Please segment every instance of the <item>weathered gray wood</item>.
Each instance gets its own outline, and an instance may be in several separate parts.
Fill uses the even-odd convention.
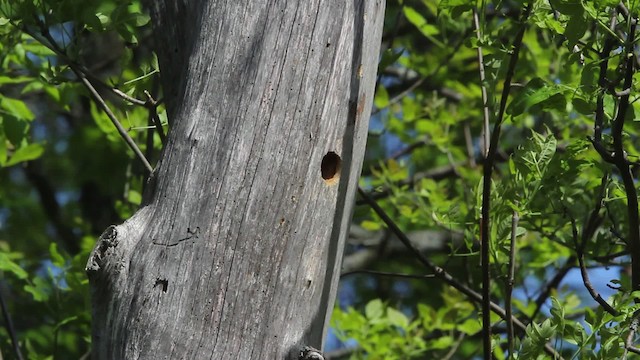
[[[160,0],[150,4],[163,81],[172,124],[168,142],[140,210],[124,224],[108,229],[99,241],[87,265],[92,289],[94,359],[270,359],[295,358],[304,344],[320,348],[335,295],[344,240],[349,227],[354,196],[361,167],[374,88],[384,8],[383,0],[212,1]],[[329,152],[341,157],[339,177],[330,175],[338,169]]]

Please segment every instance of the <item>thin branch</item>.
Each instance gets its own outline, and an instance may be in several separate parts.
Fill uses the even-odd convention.
[[[423,139],[415,142],[393,153],[388,157],[392,159],[396,159],[396,160],[405,155],[411,154],[413,151],[426,145],[427,145],[427,140]]]
[[[438,278],[447,284],[468,297],[471,300],[477,303],[482,303],[483,299],[479,293],[460,282],[442,268],[434,264],[426,257],[414,246],[406,235],[398,226],[375,201],[358,186],[358,193],[388,227],[416,258],[420,262]],[[503,319],[506,319],[506,311],[497,304],[489,301],[490,309]],[[549,344],[545,344],[545,351],[556,359],[561,360],[563,359],[557,351]],[[526,325],[522,323],[518,318],[512,317],[513,324],[523,333],[526,329]]]
[[[578,244],[578,232],[576,224],[575,219],[571,218],[573,238],[576,247],[577,257],[579,262],[581,274],[585,288],[586,288],[593,299],[601,305],[603,309],[614,316],[618,316],[618,311],[616,310],[602,298],[602,297],[595,289],[591,283],[587,270],[585,266],[584,257],[584,248],[585,246],[584,241],[582,244]]]
[[[436,277],[432,274],[419,275],[417,274],[406,274],[400,273],[386,272],[371,270],[355,270],[343,273],[340,277],[343,278],[351,275],[360,274],[366,274],[380,276],[395,277],[413,279],[427,279]]]
[[[607,78],[606,78],[608,67],[610,54],[616,42],[608,36],[605,37],[603,50],[599,53],[600,63],[598,85],[600,89],[598,92],[596,104],[596,110],[594,126],[594,138],[596,143],[601,143],[604,124],[604,102],[605,90],[608,86]],[[611,18],[610,29],[614,32],[616,24],[616,12],[614,11]]]
[[[148,91],[145,90],[144,92],[148,99],[148,103],[155,105],[149,108],[150,116],[154,124],[160,138],[162,144],[166,146],[166,138],[162,124],[157,113],[157,102]]]
[[[3,296],[0,290],[0,305],[5,322],[5,326],[11,340],[15,355],[18,360],[22,360],[24,359],[21,352],[18,341],[17,334],[13,325],[13,323]]]
[[[578,232],[575,219],[571,218],[572,232],[574,242],[576,249],[576,253],[579,264],[583,282],[589,293],[595,301],[599,303],[606,311],[615,316],[618,315],[618,311],[606,302],[591,284],[584,258],[584,251],[589,240],[591,240],[602,223],[603,217],[600,213],[602,206],[609,177],[606,173],[602,178],[599,191],[594,208],[591,212],[586,222],[583,227],[580,239],[580,244],[578,244]]]
[[[481,89],[483,109],[483,129],[482,133],[483,143],[483,155],[486,156],[489,148],[490,119],[487,90],[485,85],[486,81],[482,47],[478,45],[477,49],[477,53],[479,68],[479,73]],[[481,41],[482,37],[477,9],[474,6],[473,13],[473,18],[476,35],[479,42]]]
[[[113,113],[109,107],[87,78],[82,72],[74,70],[75,73],[88,90],[98,105],[99,105],[116,128],[121,136],[143,164],[147,171],[152,172],[153,168],[150,164],[133,139],[129,135]]]
[[[153,159],[154,141],[154,131],[156,127],[153,123],[153,116],[150,110],[148,114],[147,125],[148,123],[146,135],[145,158],[149,159]],[[152,172],[145,170],[144,178],[145,180],[149,178]]]
[[[106,88],[111,90],[112,92],[120,97],[125,100],[133,104],[146,107],[149,107],[149,103],[145,101],[132,97],[115,87],[109,86],[90,73],[88,70],[84,71],[81,66],[81,70],[93,81],[97,82],[102,86]]]
[[[638,324],[638,320],[636,319],[632,319],[628,335],[625,341],[625,350],[623,354],[622,360],[626,360],[629,352],[632,351],[629,349],[633,348],[632,343],[633,345],[633,340],[637,330]]]
[[[638,348],[633,346],[629,346],[625,349],[628,350],[630,352],[632,352],[636,354],[640,354],[640,348]]]
[[[592,259],[602,263],[605,263],[622,256],[628,255],[630,253],[626,250],[624,250],[618,252],[602,256],[598,256],[592,257]]]
[[[506,322],[507,328],[507,345],[509,350],[509,354],[514,354],[514,332],[512,318],[512,294],[515,281],[515,262],[517,230],[519,219],[519,215],[517,211],[514,211],[512,215],[512,225],[510,242],[508,279],[507,280],[505,295],[505,307],[507,318]]]
[[[526,25],[525,21],[528,17],[533,6],[530,1],[523,12],[520,28],[514,40],[512,53],[510,57],[507,72],[505,77],[498,115],[491,136],[485,163],[483,165],[483,179],[482,202],[480,225],[481,253],[482,275],[482,312],[484,360],[492,360],[490,310],[490,299],[491,287],[489,250],[490,242],[490,213],[491,179],[500,136],[501,128],[513,77],[524,34],[526,29]]]
[[[443,356],[441,360],[448,360],[452,358],[455,354],[459,348],[466,336],[465,332],[460,332],[457,339],[449,351]]]
[[[476,163],[473,142],[473,141],[470,127],[468,122],[465,122],[463,128],[464,132],[465,144],[467,152],[468,159],[468,163],[469,167],[474,168],[478,165]]]

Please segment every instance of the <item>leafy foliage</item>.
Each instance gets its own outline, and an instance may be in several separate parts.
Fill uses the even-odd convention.
[[[147,141],[147,134],[148,112],[144,107],[132,105],[108,91],[113,87],[132,97],[144,98],[143,89],[158,96],[153,83],[157,65],[152,53],[140,40],[146,36],[148,19],[137,1],[21,1],[1,0],[0,5],[0,109],[0,196],[3,205],[0,209],[0,291],[8,306],[23,354],[28,359],[80,358],[89,356],[90,345],[90,320],[89,289],[84,267],[96,238],[105,227],[130,216],[140,202],[144,173],[138,162],[130,155],[112,123],[94,103],[88,101],[89,90],[79,81],[79,73],[88,77],[138,144],[152,157],[162,144],[156,134]],[[13,358],[9,328],[3,319],[0,331],[0,346],[3,358]]]
[[[629,208],[629,198],[637,198],[637,191],[624,184],[625,168],[634,176],[637,150],[635,60],[630,68],[625,51],[634,52],[629,35],[638,4],[609,1],[408,1],[390,2],[385,29],[386,54],[403,53],[395,62],[381,70],[373,121],[378,132],[374,134],[362,183],[408,235],[422,229],[462,235],[465,241],[440,244],[439,251],[426,253],[430,259],[465,285],[479,292],[482,272],[478,262],[482,197],[490,196],[490,250],[492,297],[502,308],[508,307],[525,327],[510,329],[504,316],[494,318],[493,353],[499,358],[535,359],[556,356],[567,358],[631,358],[636,336],[632,324],[636,306],[630,291],[638,289],[625,267],[636,262],[632,227],[637,226],[637,217]],[[414,310],[426,306],[445,311],[452,306],[441,298],[452,283],[427,280],[428,285],[414,279],[400,294],[393,290],[399,282],[364,274],[356,280],[419,321],[423,313]],[[479,353],[481,333],[467,334],[455,327],[469,318],[449,318],[452,339],[463,338],[448,345],[444,352],[422,346],[423,354],[402,354],[397,358],[467,358]],[[395,358],[396,349],[375,350],[369,334],[355,326],[341,334],[348,345],[358,344],[350,358]],[[379,262],[371,262],[369,267],[378,271],[421,274],[429,269],[409,264],[395,253],[381,251]],[[374,322],[366,316],[356,317],[354,309],[366,309],[364,296],[345,312],[341,310],[335,315],[336,327],[343,327],[347,316],[369,332]],[[366,229],[375,230],[386,226],[379,214],[365,208],[356,210],[356,218]],[[612,266],[620,272],[611,279],[580,277],[579,267],[594,269]],[[516,34],[523,28],[525,33],[511,82],[506,82]],[[594,282],[601,290],[609,279],[615,295],[608,300],[609,308],[595,301]],[[482,166],[494,167],[490,194],[482,193]],[[616,143],[622,145],[627,157],[619,163],[610,158]],[[420,336],[422,341],[443,329],[432,329],[421,335],[397,331],[397,337]],[[489,141],[496,141],[498,151],[494,160],[484,158]],[[623,78],[632,74],[630,97],[625,100]],[[490,136],[501,117],[502,133],[498,139]],[[509,88],[504,108],[500,108],[505,87]],[[623,128],[616,141],[615,127]],[[510,273],[512,262],[516,268],[512,279]],[[469,304],[481,304],[468,298]]]

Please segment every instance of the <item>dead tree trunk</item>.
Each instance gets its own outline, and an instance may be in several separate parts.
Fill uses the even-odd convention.
[[[321,347],[336,290],[343,243],[349,227],[353,200],[361,168],[374,88],[384,8],[384,0],[302,0],[280,1],[159,0],[149,2],[171,128],[164,152],[146,192],[143,207],[122,225],[110,227],[101,237],[87,265],[92,290],[94,359],[296,359],[302,345]]]

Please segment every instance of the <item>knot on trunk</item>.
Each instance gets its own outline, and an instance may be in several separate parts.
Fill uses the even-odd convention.
[[[118,233],[116,227],[112,225],[107,228],[100,237],[88,260],[85,270],[89,276],[93,275],[102,267],[105,258],[108,254],[110,248],[115,248],[118,244],[118,238],[117,240]]]
[[[309,346],[304,346],[306,347],[303,347],[298,358],[298,360],[325,360],[325,359],[321,351]]]

